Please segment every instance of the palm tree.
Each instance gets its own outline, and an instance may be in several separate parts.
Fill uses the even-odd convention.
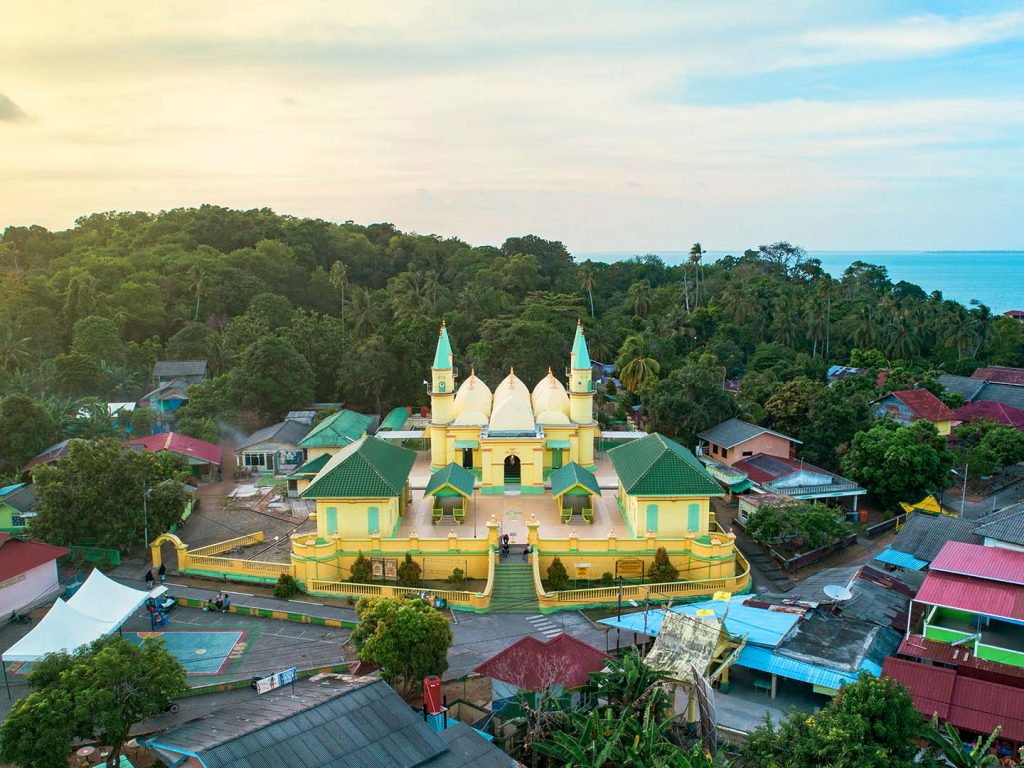
[[[331,266],[328,279],[330,283],[335,289],[340,291],[341,297],[341,318],[343,333],[345,326],[345,289],[348,283],[348,273],[346,265],[341,260],[337,260]]]
[[[964,352],[976,336],[976,321],[967,310],[959,304],[949,310],[943,323],[944,330],[943,343],[957,351],[958,359],[962,359]]]
[[[375,327],[375,312],[370,293],[367,289],[357,285],[351,292],[349,304],[352,326],[352,334],[355,339],[363,339],[371,335]]]
[[[694,268],[695,292],[695,299],[694,308],[700,305],[700,268],[701,260],[705,252],[702,248],[701,244],[698,242],[692,245],[689,252],[689,262]]]
[[[855,347],[866,350],[873,348],[878,332],[878,328],[874,313],[870,306],[866,305],[859,310],[855,317],[852,339]]]
[[[27,346],[31,338],[18,338],[18,335],[10,325],[6,325],[0,337],[0,367],[5,371],[13,371],[30,358],[30,352]]]
[[[642,280],[631,285],[627,292],[627,300],[632,307],[634,316],[642,317],[649,311],[652,299],[652,291],[650,283],[646,280]]]
[[[195,304],[194,321],[198,322],[200,313],[200,302],[204,276],[202,269],[197,263],[189,269],[188,276],[188,280],[189,284],[195,293]]]
[[[888,331],[890,341],[888,350],[890,358],[907,359],[911,358],[917,349],[917,340],[913,321],[908,311],[904,310],[896,315]]]
[[[655,359],[649,356],[647,352],[647,341],[638,335],[634,335],[627,338],[623,345],[618,362],[622,384],[629,391],[636,392],[647,382],[656,378],[660,372],[660,363]]]
[[[596,285],[596,279],[595,272],[592,265],[588,263],[580,266],[578,273],[578,277],[581,290],[585,291],[588,295],[591,311],[591,316],[595,317],[594,305],[592,292]]]

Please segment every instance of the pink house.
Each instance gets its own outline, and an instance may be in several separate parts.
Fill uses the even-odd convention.
[[[734,418],[696,435],[702,441],[697,450],[723,464],[732,465],[738,461],[761,454],[787,459],[795,456],[796,446],[802,442],[778,432]]]
[[[47,600],[59,591],[57,559],[67,554],[69,550],[43,543],[14,537],[7,533],[0,533],[0,619]]]

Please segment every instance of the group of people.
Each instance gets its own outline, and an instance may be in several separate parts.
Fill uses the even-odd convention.
[[[152,588],[155,582],[155,577],[152,569],[150,567],[144,575],[144,580],[146,584],[147,588]],[[159,579],[162,584],[166,582],[166,578],[167,570],[165,564],[161,563],[157,572]]]
[[[510,555],[511,550],[509,534],[504,534],[501,541],[500,551],[502,556],[506,557]],[[523,560],[527,560],[529,556],[532,552],[532,548],[530,544],[527,544],[522,551]]]
[[[227,592],[219,593],[216,598],[210,597],[204,609],[205,611],[214,612],[227,612],[231,606],[230,598]]]

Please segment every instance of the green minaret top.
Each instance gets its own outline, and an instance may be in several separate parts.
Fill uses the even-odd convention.
[[[433,369],[452,369],[452,352],[445,323],[443,320],[442,322],[433,365]]]
[[[572,362],[572,368],[576,370],[591,369],[591,363],[588,350],[583,333],[582,325],[579,320],[576,331],[571,354]]]

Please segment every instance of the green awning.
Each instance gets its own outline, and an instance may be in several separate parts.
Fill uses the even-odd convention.
[[[550,479],[553,496],[557,498],[567,493],[587,493],[593,495],[600,495],[601,493],[599,485],[593,473],[574,462],[570,463],[552,473]]]
[[[546,440],[546,448],[559,449],[570,449],[570,444],[568,440]]]
[[[309,479],[314,478],[327,463],[332,455],[324,453],[298,467],[284,479],[290,480]]]
[[[452,489],[468,499],[472,496],[476,478],[469,470],[453,462],[434,473],[429,480],[424,492],[424,496],[443,495],[443,490]]]
[[[455,440],[454,445],[455,449],[464,449],[479,448],[479,440]]]
[[[733,493],[741,493],[747,490],[753,486],[753,482],[748,479],[743,480],[735,483],[729,484],[729,490]]]

